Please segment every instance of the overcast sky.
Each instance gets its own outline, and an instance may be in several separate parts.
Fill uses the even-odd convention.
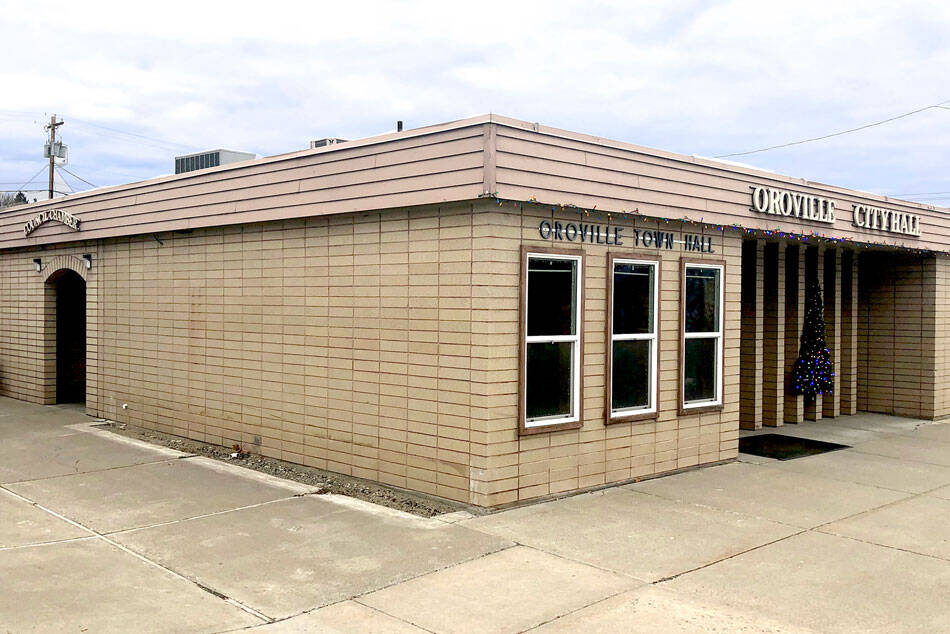
[[[43,125],[54,112],[67,120],[59,130],[70,151],[68,170],[100,186],[123,183],[171,173],[175,154],[224,147],[270,155],[306,148],[311,139],[332,136],[353,139],[391,131],[399,118],[411,128],[492,112],[576,131],[683,153],[716,156],[800,140],[856,127],[950,100],[950,1],[802,1],[782,3],[762,0],[613,2],[265,2],[0,2],[3,19],[0,118],[0,189],[13,189],[42,168]],[[733,159],[793,176],[942,205],[950,205],[950,109],[935,108],[853,134]]]

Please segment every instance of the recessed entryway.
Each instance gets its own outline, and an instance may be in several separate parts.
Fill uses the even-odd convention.
[[[47,283],[53,286],[55,290],[56,373],[56,403],[78,403],[85,402],[86,385],[86,282],[77,272],[68,269],[64,269],[51,276]]]

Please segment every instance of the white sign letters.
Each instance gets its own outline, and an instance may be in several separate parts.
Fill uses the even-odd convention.
[[[24,225],[24,232],[25,236],[29,236],[33,231],[46,222],[53,221],[59,222],[74,230],[79,231],[80,220],[67,212],[59,209],[45,210],[36,216]]]
[[[752,210],[767,214],[798,218],[805,220],[830,224],[834,224],[836,218],[834,201],[826,198],[784,190],[758,186],[752,186]]]
[[[912,214],[865,205],[859,204],[853,204],[853,225],[861,228],[913,236],[920,236],[920,217],[916,214]]]

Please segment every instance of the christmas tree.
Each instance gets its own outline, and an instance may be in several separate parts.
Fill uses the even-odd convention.
[[[813,400],[817,395],[833,391],[835,374],[830,352],[825,343],[825,325],[823,313],[822,289],[815,275],[806,281],[804,325],[800,339],[799,356],[793,366],[791,380],[791,394],[803,395]]]

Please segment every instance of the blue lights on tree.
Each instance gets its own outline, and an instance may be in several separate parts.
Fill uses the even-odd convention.
[[[807,278],[805,293],[805,312],[802,333],[800,339],[800,351],[792,369],[790,387],[792,394],[805,396],[812,400],[818,395],[833,392],[835,374],[833,362],[825,340],[825,324],[823,312],[822,290],[816,275]]]

